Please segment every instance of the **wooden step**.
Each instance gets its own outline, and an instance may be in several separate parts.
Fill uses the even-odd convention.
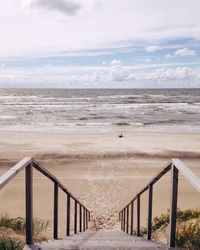
[[[160,244],[150,241],[148,241],[141,237],[130,236],[122,231],[102,231],[104,230],[95,232],[93,231],[88,231],[72,236],[57,240],[48,241],[34,246],[32,249],[49,250],[57,249],[58,250],[115,250],[113,249],[122,250],[149,250],[164,249],[162,250],[173,249],[166,246],[167,245]],[[29,249],[31,248],[26,247],[25,250]]]

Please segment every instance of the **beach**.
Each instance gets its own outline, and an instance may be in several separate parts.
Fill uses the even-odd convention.
[[[0,174],[4,173],[17,162],[26,156],[32,156],[55,175],[64,185],[92,211],[92,219],[91,226],[98,228],[119,228],[118,217],[118,212],[133,198],[137,191],[141,188],[172,158],[179,158],[197,174],[200,175],[199,161],[200,155],[200,134],[194,132],[142,131],[127,131],[122,129],[121,131],[87,132],[83,131],[71,132],[61,131],[63,132],[8,131],[0,131]],[[46,177],[34,170],[34,217],[50,221],[49,234],[51,238],[53,211],[53,184]],[[1,190],[0,195],[1,204],[0,209],[0,213],[7,213],[12,217],[25,216],[24,187],[24,172],[22,172],[12,181],[5,187]],[[164,212],[169,208],[170,190],[170,174],[160,180],[154,187],[153,217]],[[178,208],[199,208],[199,195],[189,183],[180,175],[179,184],[179,189]],[[66,207],[66,197],[61,190],[59,193],[59,232],[60,236],[65,235]],[[141,203],[142,214],[141,219],[143,227],[146,225],[147,211],[147,194],[144,194]],[[123,138],[118,137],[122,132]]]

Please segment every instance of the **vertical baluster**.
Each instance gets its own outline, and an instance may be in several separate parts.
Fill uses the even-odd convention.
[[[123,211],[121,211],[121,222],[120,220],[121,224],[121,230],[123,230]]]
[[[124,213],[123,220],[123,230],[125,233],[125,229],[126,219],[126,209],[124,207],[124,211],[123,209]]]
[[[127,207],[127,220],[126,229],[126,233],[129,233],[129,204]]]
[[[88,228],[88,210],[86,210],[86,231]]]
[[[32,163],[26,167],[26,178],[25,182],[26,190],[26,244],[29,245],[33,244],[33,187],[32,178],[33,172],[32,174],[33,168]]]
[[[152,208],[153,192],[153,185],[150,184],[148,188],[149,193],[148,198],[148,218],[147,233],[147,239],[150,240],[151,240],[152,223]]]
[[[74,234],[77,234],[77,201],[75,200],[74,214]]]
[[[67,194],[67,220],[66,235],[69,236],[70,236],[70,194]]]
[[[85,207],[83,207],[83,230],[84,232],[86,228],[85,221]]]
[[[170,247],[175,247],[176,233],[176,225],[177,207],[178,189],[178,169],[173,165],[172,164],[171,175],[171,193],[170,210],[170,224],[169,231],[170,229],[169,236],[169,243]]]
[[[80,204],[80,207],[79,214],[80,212],[79,217],[79,231],[82,232],[82,207]]]
[[[54,216],[53,220],[54,222],[53,226],[54,224],[53,235],[54,239],[57,239],[58,237],[58,183],[55,182],[54,185]]]
[[[137,235],[139,238],[140,234],[140,195],[138,195],[137,198]]]
[[[132,200],[131,205],[131,235],[133,235],[133,221],[134,215],[133,217],[134,213],[133,215],[134,211],[133,208],[134,210],[133,205],[134,205]]]

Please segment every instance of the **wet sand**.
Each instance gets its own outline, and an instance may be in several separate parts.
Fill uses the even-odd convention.
[[[26,156],[33,156],[62,181],[70,191],[78,197],[92,212],[92,216],[97,227],[110,228],[120,226],[117,222],[118,212],[134,195],[137,191],[145,185],[159,169],[172,158],[179,158],[185,162],[194,172],[200,175],[200,134],[196,133],[137,132],[123,132],[124,138],[119,138],[117,132],[94,133],[72,132],[74,133],[14,132],[0,132],[0,174],[4,173],[16,162]],[[43,176],[35,170],[34,173],[34,217],[51,221],[49,232],[51,234],[52,226],[53,204],[53,184]],[[12,217],[20,216],[24,217],[24,173],[20,173],[16,178],[0,191],[0,213],[7,213]],[[170,190],[170,180],[169,174],[158,182],[154,188],[154,195],[153,216],[163,213],[169,208]],[[180,176],[179,187],[179,194],[178,207],[183,208],[200,208],[199,200],[200,196],[188,182],[184,178]],[[64,236],[65,232],[66,204],[66,198],[62,191],[59,191],[59,237]],[[142,199],[141,203],[142,215],[142,226],[146,224],[147,209],[146,205],[147,201],[147,195],[145,194]]]

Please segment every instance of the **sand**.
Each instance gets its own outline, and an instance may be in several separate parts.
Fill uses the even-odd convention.
[[[0,174],[4,173],[17,162],[26,156],[33,156],[64,183],[67,188],[85,204],[92,212],[93,222],[91,226],[101,228],[118,228],[119,224],[117,221],[118,215],[118,211],[128,202],[132,199],[135,193],[146,184],[158,170],[173,157],[179,158],[191,168],[196,174],[200,175],[200,134],[196,133],[187,133],[181,132],[177,133],[157,132],[123,132],[124,138],[117,137],[121,133],[113,132],[54,132],[50,133],[40,132],[18,132],[0,131]],[[53,205],[53,184],[43,176],[35,170],[34,173],[34,216],[41,219],[50,220],[49,235],[51,236],[52,227]],[[24,217],[24,173],[20,173],[16,178],[0,191],[0,213],[7,213],[12,217],[20,216]],[[170,190],[170,181],[169,174],[155,185],[154,190],[153,216],[163,213],[169,208]],[[180,175],[178,207],[183,208],[200,208],[200,196],[188,182]],[[61,190],[59,193],[59,236],[65,236],[66,201],[66,197]],[[141,203],[142,209],[142,225],[146,226],[147,210],[147,195],[145,194],[142,199]]]

